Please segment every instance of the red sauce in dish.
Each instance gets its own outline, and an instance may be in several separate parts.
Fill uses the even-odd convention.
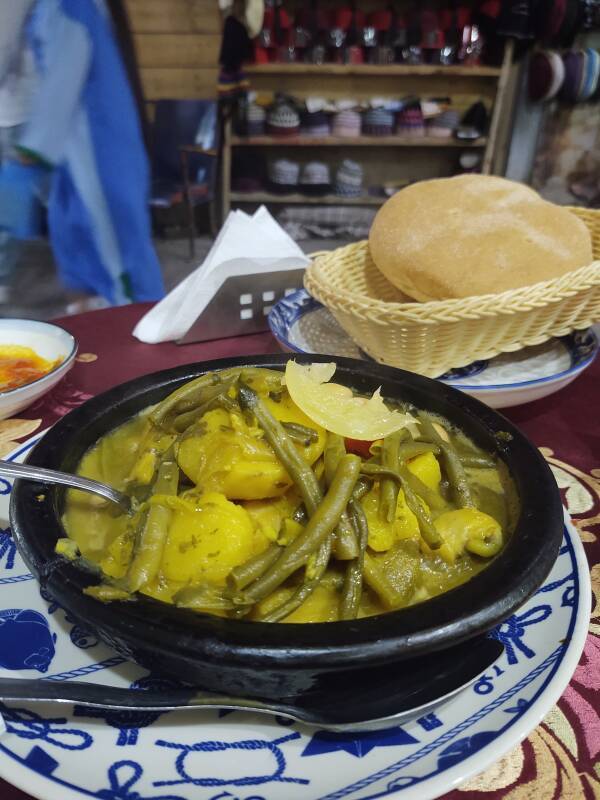
[[[60,363],[61,359],[54,361],[49,361],[41,357],[30,348],[16,345],[0,345],[0,391],[4,392],[28,384],[42,377],[51,371]]]

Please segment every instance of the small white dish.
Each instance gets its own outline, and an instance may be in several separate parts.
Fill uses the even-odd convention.
[[[0,345],[20,345],[31,348],[41,357],[50,361],[62,360],[55,368],[37,380],[7,391],[0,391],[0,419],[4,419],[17,413],[30,405],[46,393],[60,381],[73,365],[77,350],[77,343],[74,337],[64,329],[50,323],[24,319],[1,319],[0,324]]]
[[[530,402],[547,396],[565,387],[593,362],[599,348],[598,338],[591,328],[530,347],[453,370],[438,379],[477,398],[493,408],[505,408]],[[285,351],[306,353],[325,353],[338,356],[371,360],[340,326],[330,312],[304,290],[300,290],[277,302],[269,314],[269,324],[273,334]]]

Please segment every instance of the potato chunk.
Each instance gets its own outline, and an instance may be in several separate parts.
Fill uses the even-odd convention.
[[[166,580],[181,583],[197,583],[206,582],[223,587],[230,570],[247,560],[253,553],[254,526],[250,517],[244,508],[230,501],[222,494],[212,492],[201,495],[195,503],[187,502],[175,509],[162,559],[162,574]]]
[[[281,496],[291,487],[292,481],[270,446],[263,438],[260,429],[248,425],[240,414],[215,409],[204,414],[198,432],[183,439],[178,448],[177,459],[179,466],[188,477],[205,491],[218,491],[233,500],[257,500]],[[279,403],[269,400],[265,401],[274,415],[283,420],[314,427],[285,395]],[[325,441],[325,432],[320,428],[318,441],[308,445],[296,444],[299,450],[308,463],[314,463],[322,453]]]
[[[466,550],[482,557],[491,557],[499,551],[503,543],[502,529],[496,520],[488,514],[473,508],[465,508],[442,513],[433,523],[445,542],[438,552],[447,563],[454,564],[458,556]]]

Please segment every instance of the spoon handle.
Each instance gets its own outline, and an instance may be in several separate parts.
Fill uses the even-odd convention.
[[[99,495],[115,503],[128,510],[130,506],[129,500],[125,495],[109,486],[94,480],[62,472],[29,465],[10,462],[0,460],[0,476],[12,478],[21,478],[38,481],[44,483],[65,485]]]
[[[0,682],[0,702],[21,701],[25,702],[70,703],[109,710],[126,710],[144,712],[162,712],[197,708],[223,708],[281,715],[296,719],[300,718],[302,714],[294,715],[286,705],[274,703],[270,705],[258,700],[237,698],[216,694],[193,688],[170,689],[166,691],[148,690],[137,690],[73,681],[59,683],[47,680],[2,678]]]

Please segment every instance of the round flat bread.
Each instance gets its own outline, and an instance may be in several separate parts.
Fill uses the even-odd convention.
[[[586,225],[567,209],[545,201],[530,187],[501,178],[471,174],[416,183],[398,192],[383,205],[375,217],[369,236],[370,251],[376,266],[392,284],[418,301],[438,300],[496,293],[555,278],[593,261],[591,237]]]

